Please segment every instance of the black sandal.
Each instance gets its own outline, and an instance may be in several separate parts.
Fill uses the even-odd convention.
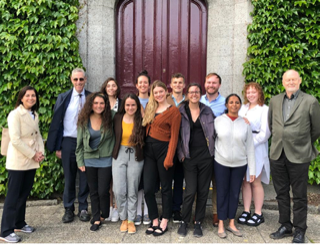
[[[158,230],[159,228],[159,226],[153,226],[153,222],[151,222],[150,225],[146,231],[146,234],[149,235],[153,234],[157,228]],[[151,228],[153,230],[148,230]]]
[[[165,229],[164,231],[159,225],[159,228],[158,226],[156,230],[155,229],[153,235],[156,236],[160,236],[164,234],[168,231],[168,225]],[[162,231],[160,232],[156,232],[157,229],[158,230]]]
[[[264,218],[262,212],[261,215],[259,215],[255,213],[254,213],[252,217],[249,219],[248,219],[246,224],[249,226],[258,226],[262,223],[264,223]]]
[[[249,212],[243,211],[241,215],[239,216],[237,220],[239,224],[247,224],[247,222],[251,217],[251,211]]]

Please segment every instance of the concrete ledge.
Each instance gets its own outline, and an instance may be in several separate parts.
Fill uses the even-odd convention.
[[[52,199],[54,200],[33,200],[27,201],[26,205],[27,207],[44,206],[49,206],[58,205],[58,200],[56,199]],[[0,203],[0,209],[4,209],[3,208],[4,203]]]

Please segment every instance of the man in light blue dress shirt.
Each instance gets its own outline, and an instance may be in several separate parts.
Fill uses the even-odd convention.
[[[174,183],[173,196],[172,200],[173,202],[172,206],[173,218],[173,223],[180,223],[182,219],[180,211],[181,211],[181,206],[183,202],[183,188],[184,172],[182,163],[178,159],[177,155],[175,155],[174,160],[174,172],[173,179]],[[171,76],[171,81],[170,86],[173,92],[167,96],[167,102],[173,106],[180,107],[183,101],[185,101],[186,97],[183,93],[185,86],[185,77],[180,73],[176,73]]]
[[[206,94],[205,94],[201,97],[200,102],[210,107],[212,110],[215,116],[217,117],[221,115],[225,112],[226,108],[225,103],[225,97],[224,97],[219,93],[219,89],[221,85],[221,77],[216,73],[210,73],[206,76],[205,81],[205,85]],[[217,205],[217,199],[216,186],[214,177],[214,173],[213,171],[212,178],[212,195],[213,217],[213,226],[216,227],[218,226]]]
[[[90,221],[90,216],[88,213],[88,205],[87,198],[89,191],[85,173],[78,170],[75,153],[77,133],[77,121],[79,113],[83,106],[86,98],[91,93],[84,89],[87,80],[83,69],[79,68],[76,68],[72,71],[71,80],[73,88],[61,94],[59,94],[54,108],[54,112],[49,131],[46,145],[49,151],[55,151],[57,157],[62,159],[62,164],[64,172],[64,177],[65,183],[63,197],[63,201],[65,210],[65,214],[62,218],[62,223],[68,223],[73,221],[75,208],[74,204],[76,197],[76,177],[78,172],[79,178],[79,190],[78,194],[79,210],[78,215],[81,221]]]
[[[205,94],[201,97],[200,102],[210,107],[212,110],[215,116],[217,117],[221,115],[225,112],[226,109],[225,104],[225,97],[224,97],[219,93],[219,89],[221,85],[221,78],[218,74],[214,73],[210,73],[206,76],[205,83],[204,87],[205,85],[206,94]]]

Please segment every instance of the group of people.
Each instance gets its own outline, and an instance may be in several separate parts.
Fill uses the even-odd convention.
[[[141,72],[135,81],[138,94],[128,93],[120,100],[120,86],[114,78],[107,79],[99,92],[91,93],[84,89],[86,82],[85,72],[77,67],[71,74],[72,89],[58,96],[46,144],[49,151],[55,151],[57,157],[62,159],[65,184],[63,196],[64,214],[62,218],[63,224],[74,221],[76,190],[75,183],[79,173],[78,214],[81,221],[90,221],[90,230],[94,232],[107,220],[121,220],[120,231],[135,234],[137,225],[143,223],[149,226],[145,234],[160,236],[168,232],[168,222],[172,217],[174,223],[180,223],[177,233],[183,237],[187,235],[192,217],[192,205],[196,202],[195,214],[193,218],[193,236],[203,237],[202,227],[210,185],[212,181],[213,226],[218,227],[217,234],[220,238],[227,238],[227,231],[236,236],[243,236],[235,223],[257,226],[265,221],[262,211],[264,196],[262,182],[268,184],[271,172],[278,202],[280,228],[269,236],[274,240],[293,235],[293,243],[304,242],[307,212],[307,191],[308,169],[310,162],[318,153],[313,144],[320,135],[320,103],[313,97],[300,91],[301,78],[296,70],[289,70],[284,73],[282,80],[285,92],[270,99],[269,107],[265,104],[263,90],[259,84],[252,82],[245,85],[243,91],[244,105],[239,95],[233,93],[224,98],[219,92],[221,77],[215,73],[209,73],[204,80],[205,94],[202,96],[202,87],[197,83],[191,83],[185,88],[185,77],[178,72],[172,76],[170,85],[172,93],[168,93],[166,84],[158,80],[152,83],[147,71]],[[8,171],[8,190],[3,211],[0,240],[18,243],[21,239],[15,232],[32,233],[36,229],[25,222],[26,201],[32,187],[35,171],[44,157],[44,144],[39,130],[37,110],[39,106],[37,91],[32,87],[26,86],[19,93],[15,109],[8,116],[10,141],[8,149],[6,167]],[[236,219],[241,188],[244,207],[242,214]],[[159,214],[155,193],[161,189],[162,215]],[[290,217],[290,185],[293,192],[293,223]],[[88,210],[87,197],[90,192],[92,219]],[[268,138],[272,135],[270,155],[268,151]],[[251,215],[251,203],[254,199],[254,213]],[[224,227],[224,220],[228,220],[228,227]],[[183,196],[183,180],[185,180],[185,190]],[[175,188],[172,192],[172,180]]]

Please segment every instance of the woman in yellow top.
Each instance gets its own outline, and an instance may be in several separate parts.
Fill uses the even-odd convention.
[[[18,242],[22,239],[13,232],[17,231],[27,233],[31,233],[36,229],[26,224],[25,220],[26,202],[33,185],[36,169],[39,168],[39,164],[44,158],[44,146],[42,137],[39,128],[39,118],[36,112],[39,107],[39,100],[36,90],[30,86],[25,86],[20,90],[14,110],[9,113],[8,120],[8,124],[10,140],[7,153],[6,168],[8,171],[8,189],[4,205],[1,226],[1,235],[0,240],[12,243]]]
[[[134,220],[136,216],[138,195],[138,188],[144,163],[143,149],[144,141],[145,131],[142,125],[141,106],[138,98],[133,92],[125,95],[118,111],[114,118],[114,129],[116,140],[115,146],[112,154],[113,160],[112,164],[113,184],[113,189],[118,207],[118,211],[122,222],[120,229],[121,232],[127,232],[133,235],[136,231]]]

